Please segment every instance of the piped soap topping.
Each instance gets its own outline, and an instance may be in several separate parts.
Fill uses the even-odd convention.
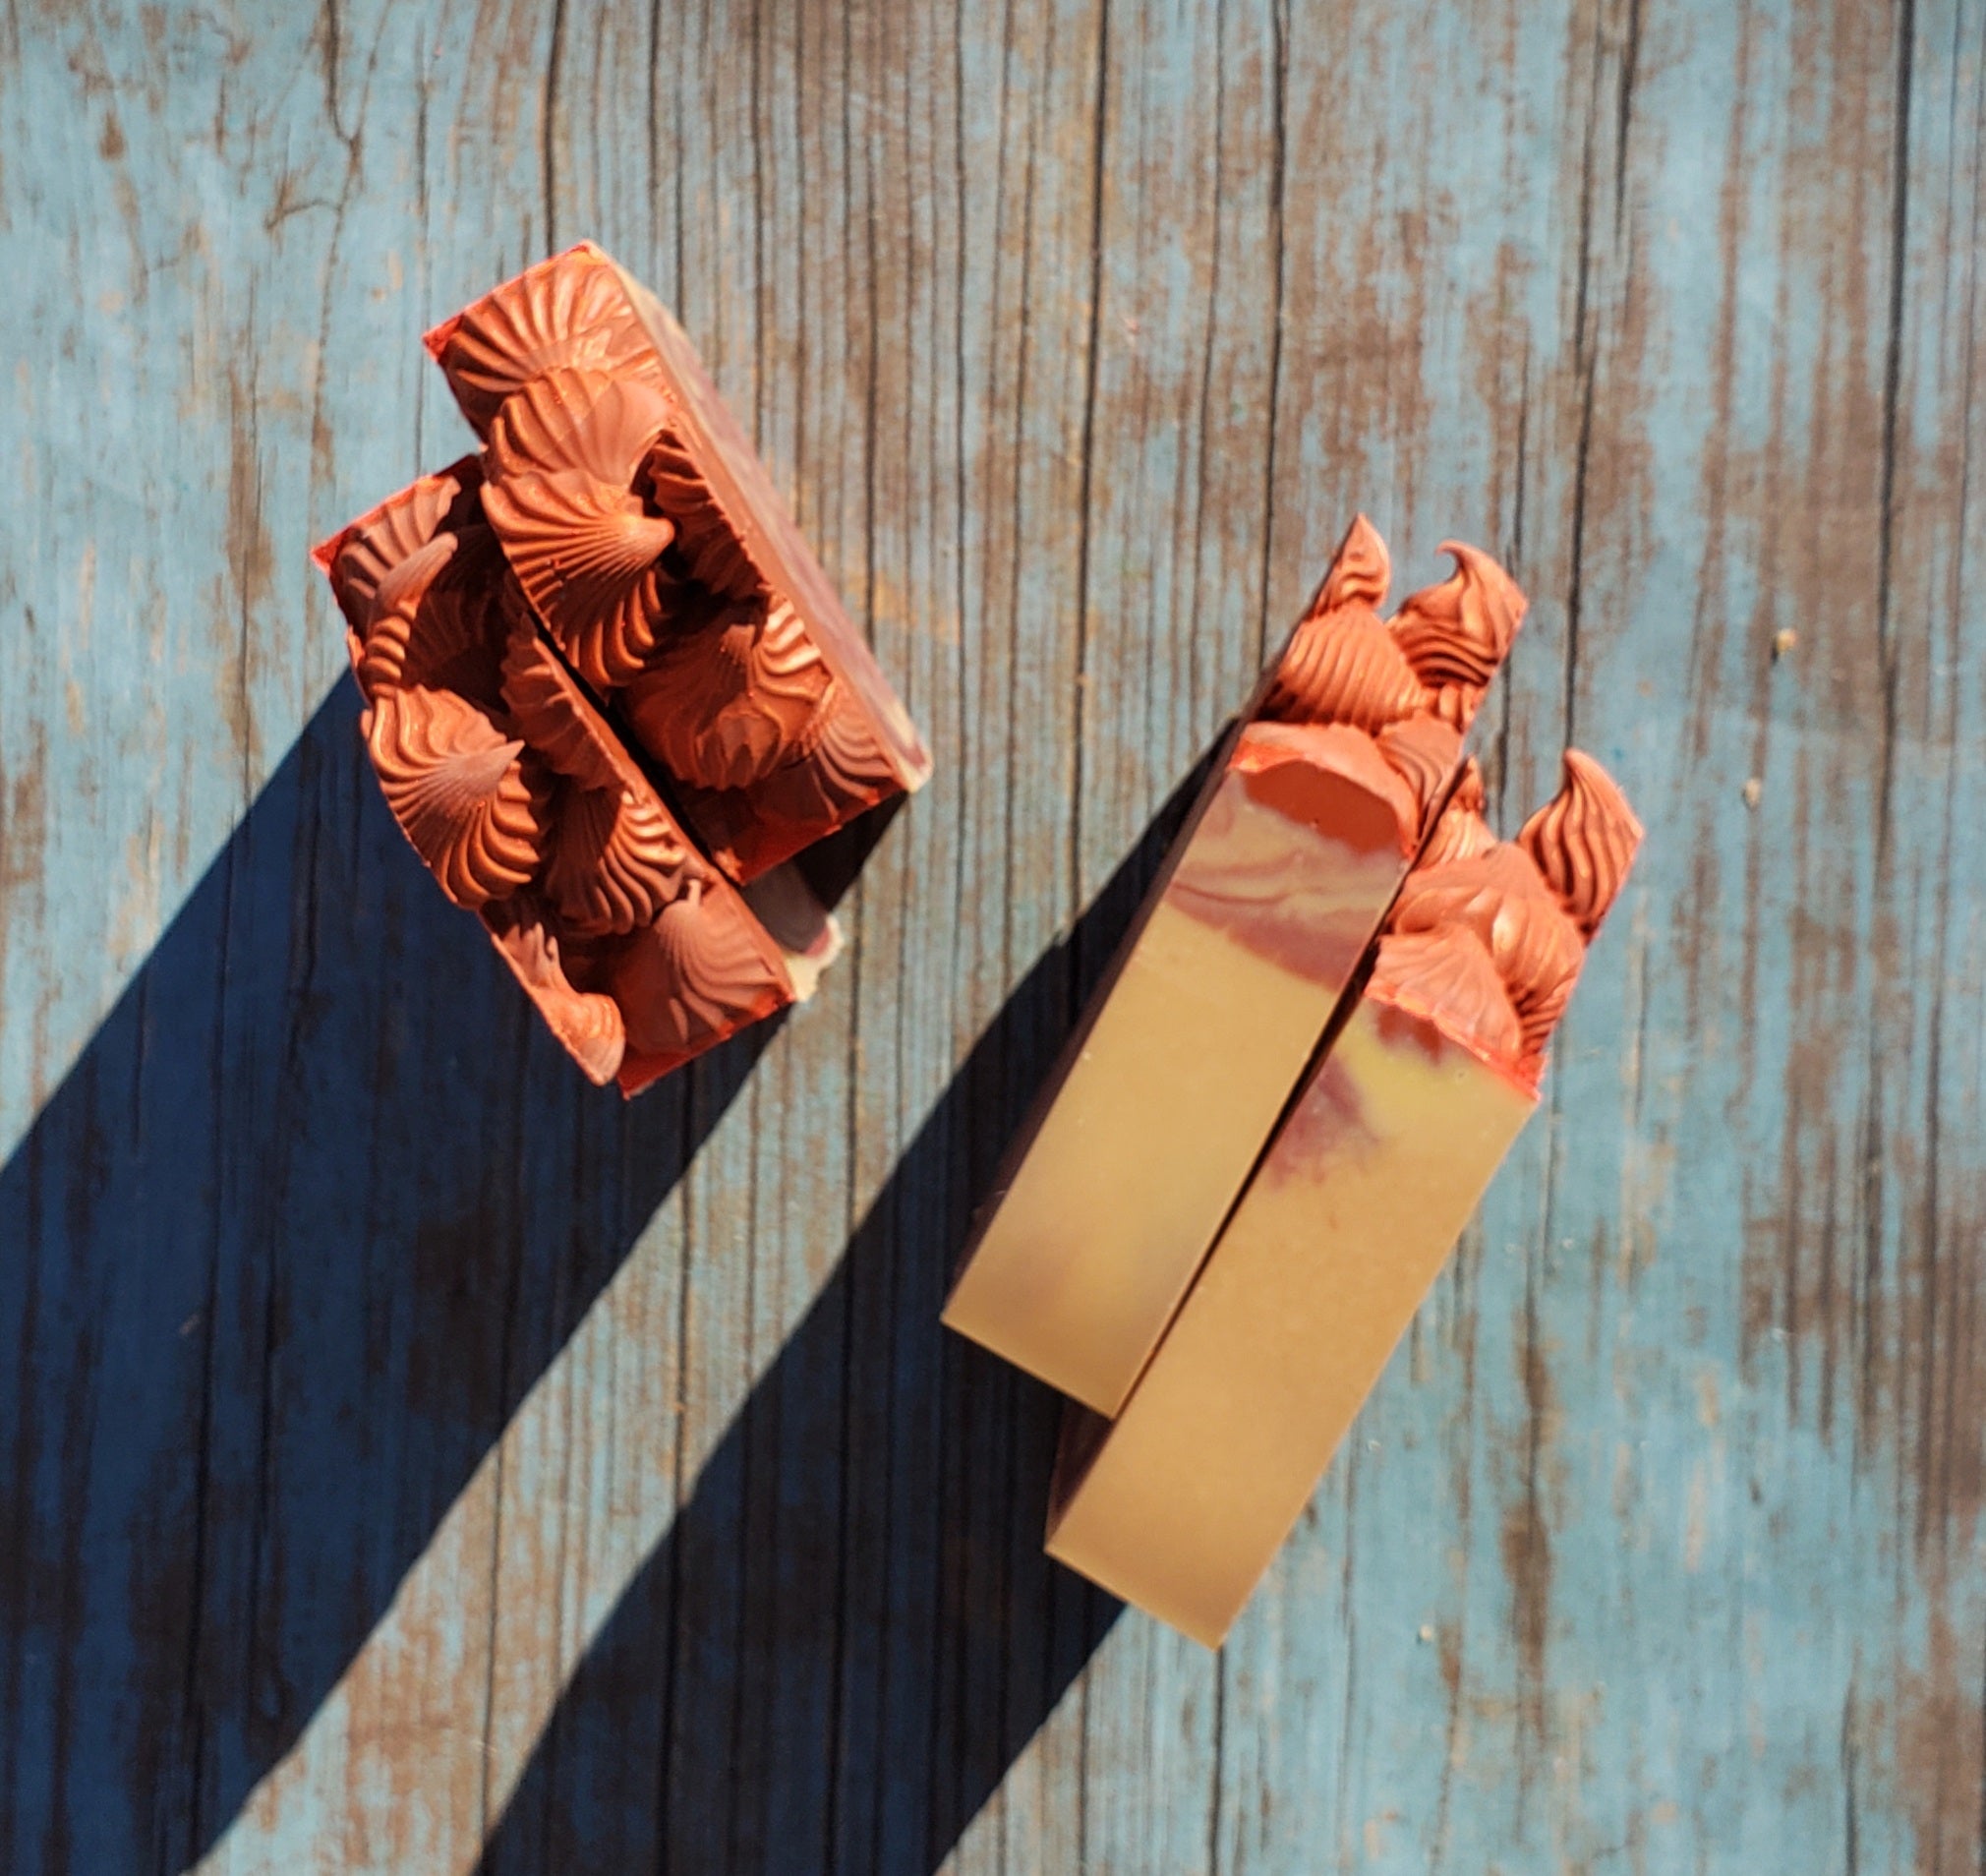
[[[1285,721],[1345,724],[1373,733],[1427,709],[1429,694],[1397,642],[1373,611],[1362,602],[1353,602],[1308,619],[1300,627],[1279,669],[1265,713]]]
[[[1455,569],[1446,580],[1410,596],[1389,625],[1411,665],[1432,696],[1434,709],[1459,729],[1467,728],[1491,677],[1510,649],[1528,607],[1526,597],[1500,565],[1487,554],[1464,543],[1448,541],[1439,550],[1455,558]]]
[[[465,415],[480,436],[486,436],[505,400],[534,380],[565,367],[621,375],[652,376],[653,356],[646,335],[630,308],[611,262],[584,246],[508,281],[428,335],[428,349],[441,367]]]
[[[1390,621],[1379,617],[1391,571],[1386,547],[1368,517],[1358,515],[1343,541],[1311,612],[1297,629],[1269,684],[1259,715],[1279,722],[1340,726],[1370,737],[1415,794],[1416,810],[1400,827],[1410,851],[1430,831],[1460,753],[1460,737],[1521,622],[1526,602],[1514,583],[1490,556],[1457,543],[1443,544],[1458,564],[1449,579],[1411,597]]]
[[[826,666],[790,605],[781,601],[767,612],[762,605],[732,610],[706,629],[674,637],[626,688],[625,708],[645,745],[683,780],[708,789],[735,789],[757,782],[794,755],[831,682]]]
[[[745,548],[742,527],[727,513],[705,477],[698,471],[674,426],[655,437],[643,468],[649,499],[675,525],[685,557],[694,576],[725,600],[743,601],[754,599],[765,586]]]
[[[1368,994],[1431,1022],[1448,1034],[1488,1059],[1511,1063],[1522,1055],[1524,1034],[1490,951],[1472,930],[1461,928],[1443,932],[1389,932],[1379,940]]]
[[[1517,839],[1588,941],[1596,933],[1623,884],[1645,833],[1617,785],[1592,757],[1570,748],[1563,755],[1563,781],[1557,796],[1530,817]]]
[[[423,477],[322,544],[314,555],[332,583],[334,595],[352,630],[363,637],[380,585],[387,574],[437,538],[474,516],[474,495],[481,481],[480,464],[472,455],[439,472]]]
[[[555,824],[555,838],[546,871],[545,892],[573,931],[581,935],[624,933],[654,921],[691,876],[702,879],[707,875],[653,797],[627,787],[597,789],[568,784],[561,790]]]
[[[417,688],[381,690],[361,726],[386,799],[407,836],[454,903],[474,910],[528,884],[538,866],[545,831],[548,795],[534,771],[527,771],[524,742],[506,737],[485,712],[454,692]]]
[[[514,900],[496,910],[491,929],[500,952],[557,1038],[596,1085],[606,1085],[619,1073],[625,1050],[625,1024],[618,1006],[610,995],[576,989],[563,968],[558,940],[528,906]]]
[[[1422,862],[1404,884],[1381,941],[1369,993],[1426,1017],[1445,1032],[1535,1085],[1544,1071],[1546,1047],[1583,967],[1587,944],[1624,881],[1642,833],[1619,789],[1589,756],[1567,752],[1565,786],[1552,803],[1532,818],[1518,842],[1495,842],[1480,812],[1480,774],[1466,775],[1437,825]],[[1479,955],[1490,962],[1509,1024],[1485,1018]]]
[[[484,507],[513,570],[560,649],[583,678],[603,688],[624,683],[640,673],[666,633],[665,575],[658,563],[676,536],[673,522],[650,510],[634,482],[652,440],[668,419],[668,401],[651,385],[576,371],[555,371],[525,385],[497,410],[486,448]]]
[[[1312,610],[1314,616],[1355,603],[1375,611],[1383,605],[1391,577],[1389,553],[1381,536],[1368,517],[1361,512],[1355,516],[1323,581]]]
[[[611,967],[611,988],[628,1020],[628,1045],[638,1054],[672,1058],[694,1052],[714,1032],[730,1026],[741,1010],[767,1014],[791,998],[790,985],[777,950],[756,923],[739,919],[714,920],[702,914],[703,883],[694,879],[648,929],[637,934]]]

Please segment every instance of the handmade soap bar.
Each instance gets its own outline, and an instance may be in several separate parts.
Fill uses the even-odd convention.
[[[1571,992],[1589,941],[1624,880],[1642,832],[1616,787],[1589,757],[1569,752],[1562,791],[1511,844],[1496,844],[1471,802],[1451,806],[1393,911],[1363,994],[1291,1110],[1162,1342],[1113,1424],[1083,1415],[1067,1429],[1051,1504],[1047,1550],[1062,1561],[1209,1646],[1218,1645],[1289,1531],[1536,1100],[1546,1042]]]
[[[817,924],[810,955],[783,952],[730,882],[697,850],[540,632],[483,514],[480,467],[473,456],[397,494],[315,550],[345,617],[352,665],[367,705],[360,727],[386,798],[403,832],[452,901],[479,914],[498,951],[565,1047],[596,1084],[616,1080],[627,1093],[796,998],[833,940],[825,919]]]
[[[484,512],[522,588],[564,658],[676,787],[675,797],[705,847],[732,878],[746,882],[881,800],[921,786],[931,767],[920,739],[673,318],[596,247],[583,243],[500,286],[426,335],[428,345],[484,443]]]
[[[953,1327],[1106,1415],[1121,1404],[1215,1236],[1455,780],[1465,727],[1520,624],[1525,600],[1501,569],[1475,550],[1450,544],[1458,565],[1449,580],[1410,598],[1387,623],[1377,614],[1390,575],[1384,544],[1362,516],[1224,756],[1110,971],[1007,1159],[962,1264],[943,1318]]]

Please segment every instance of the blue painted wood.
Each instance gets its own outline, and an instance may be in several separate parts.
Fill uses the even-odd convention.
[[[1986,12],[1975,0],[1721,7],[1684,0],[896,6],[134,8],[12,6],[0,26],[0,251],[11,292],[0,430],[16,492],[0,525],[0,1869],[137,1870],[1941,1870],[1981,1866],[1986,1205],[1986,886],[1979,269]],[[1506,821],[1543,796],[1568,735],[1604,757],[1647,810],[1652,842],[1564,1029],[1547,1100],[1260,1596],[1216,1660],[1049,1568],[1037,1550],[1054,1403],[935,1329],[936,1302],[975,1193],[1157,860],[1177,789],[1359,504],[1418,581],[1448,532],[1496,547],[1535,604],[1481,742]],[[845,909],[855,943],[816,1003],[626,1108],[576,1084],[478,937],[421,879],[366,779],[311,539],[467,440],[416,334],[492,280],[581,233],[599,237],[677,306],[938,751],[939,779],[892,824]]]

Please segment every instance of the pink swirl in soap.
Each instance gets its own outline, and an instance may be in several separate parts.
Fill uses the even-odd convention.
[[[1643,837],[1643,829],[1616,784],[1592,757],[1571,748],[1563,754],[1563,781],[1559,793],[1525,824],[1517,839],[1582,933],[1590,940],[1610,909],[1632,865]]]
[[[679,894],[687,877],[703,877],[704,871],[655,798],[630,787],[592,790],[568,783],[561,791],[555,824],[555,838],[546,871],[545,892],[563,918],[581,935],[622,933],[653,923],[665,906]]]
[[[644,746],[674,774],[703,789],[733,789],[749,786],[797,755],[832,680],[819,652],[790,605],[781,600],[766,614],[733,615],[709,628],[672,638],[625,690],[623,704]]]
[[[618,1006],[610,995],[578,990],[570,983],[561,961],[559,943],[535,913],[514,900],[491,913],[491,926],[500,952],[557,1038],[596,1085],[606,1085],[618,1074],[625,1050],[625,1026]]]
[[[383,690],[368,711],[362,729],[384,794],[406,836],[451,899],[472,910],[526,886],[535,873],[542,849],[547,803],[543,790],[525,768],[523,742],[506,738],[482,709],[450,692],[413,688]]]
[[[692,879],[681,895],[667,905],[652,929],[638,934],[610,967],[611,987],[626,1021],[630,1048],[641,1055],[673,1057],[683,1055],[790,1002],[790,985],[774,946],[736,900],[725,889]]]
[[[1390,559],[1384,541],[1367,515],[1358,512],[1339,547],[1312,609],[1314,616],[1355,603],[1375,611],[1383,604],[1390,580]]]
[[[1440,549],[1454,557],[1457,566],[1447,580],[1410,596],[1388,626],[1444,718],[1466,730],[1490,680],[1507,653],[1524,616],[1528,602],[1509,576],[1490,557],[1472,547],[1451,540]]]
[[[1359,732],[1333,727],[1251,726],[1249,738],[1259,730],[1279,730],[1324,743],[1311,761],[1298,754],[1255,766],[1269,751],[1249,750],[1247,740],[1210,799],[1164,890],[1165,904],[1291,971],[1335,990],[1349,978],[1371,937],[1374,908],[1392,889],[1400,862],[1395,806],[1383,796],[1374,797],[1362,777],[1342,774],[1331,762],[1331,739],[1362,744],[1382,785],[1404,797],[1406,791]]]
[[[709,482],[697,469],[675,428],[671,427],[657,437],[648,453],[644,472],[652,504],[674,523],[685,558],[695,577],[724,599],[749,601],[762,591],[764,583],[746,551],[740,527],[727,514]]]
[[[656,376],[654,350],[611,264],[595,253],[578,248],[544,263],[491,292],[429,336],[429,348],[447,377],[465,416],[480,435],[487,435],[502,403],[528,382],[557,369],[575,367],[618,375]]]
[[[1428,693],[1402,649],[1369,606],[1353,602],[1303,621],[1278,667],[1262,715],[1288,721],[1346,724],[1373,733],[1427,707]]]
[[[495,419],[485,456],[485,511],[521,585],[580,676],[604,688],[622,684],[639,673],[666,630],[660,557],[675,537],[670,520],[650,513],[632,482],[650,441],[667,417],[667,400],[650,385],[560,370],[534,381],[504,403]]]

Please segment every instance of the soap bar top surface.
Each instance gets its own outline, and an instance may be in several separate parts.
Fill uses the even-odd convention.
[[[628,1093],[794,998],[784,955],[723,874],[700,852],[542,634],[484,514],[481,465],[473,456],[408,487],[316,549],[346,622],[348,650],[366,705],[360,731],[395,820],[448,897],[480,915],[496,946],[562,1043],[594,1082],[616,1080]]]
[[[684,813],[718,862],[738,881],[750,879],[887,797],[921,786],[931,767],[921,740],[677,323],[652,296],[592,244],[581,244],[503,284],[430,332],[426,340],[484,444],[485,511],[522,589],[573,670],[625,722],[634,740],[673,780]]]

